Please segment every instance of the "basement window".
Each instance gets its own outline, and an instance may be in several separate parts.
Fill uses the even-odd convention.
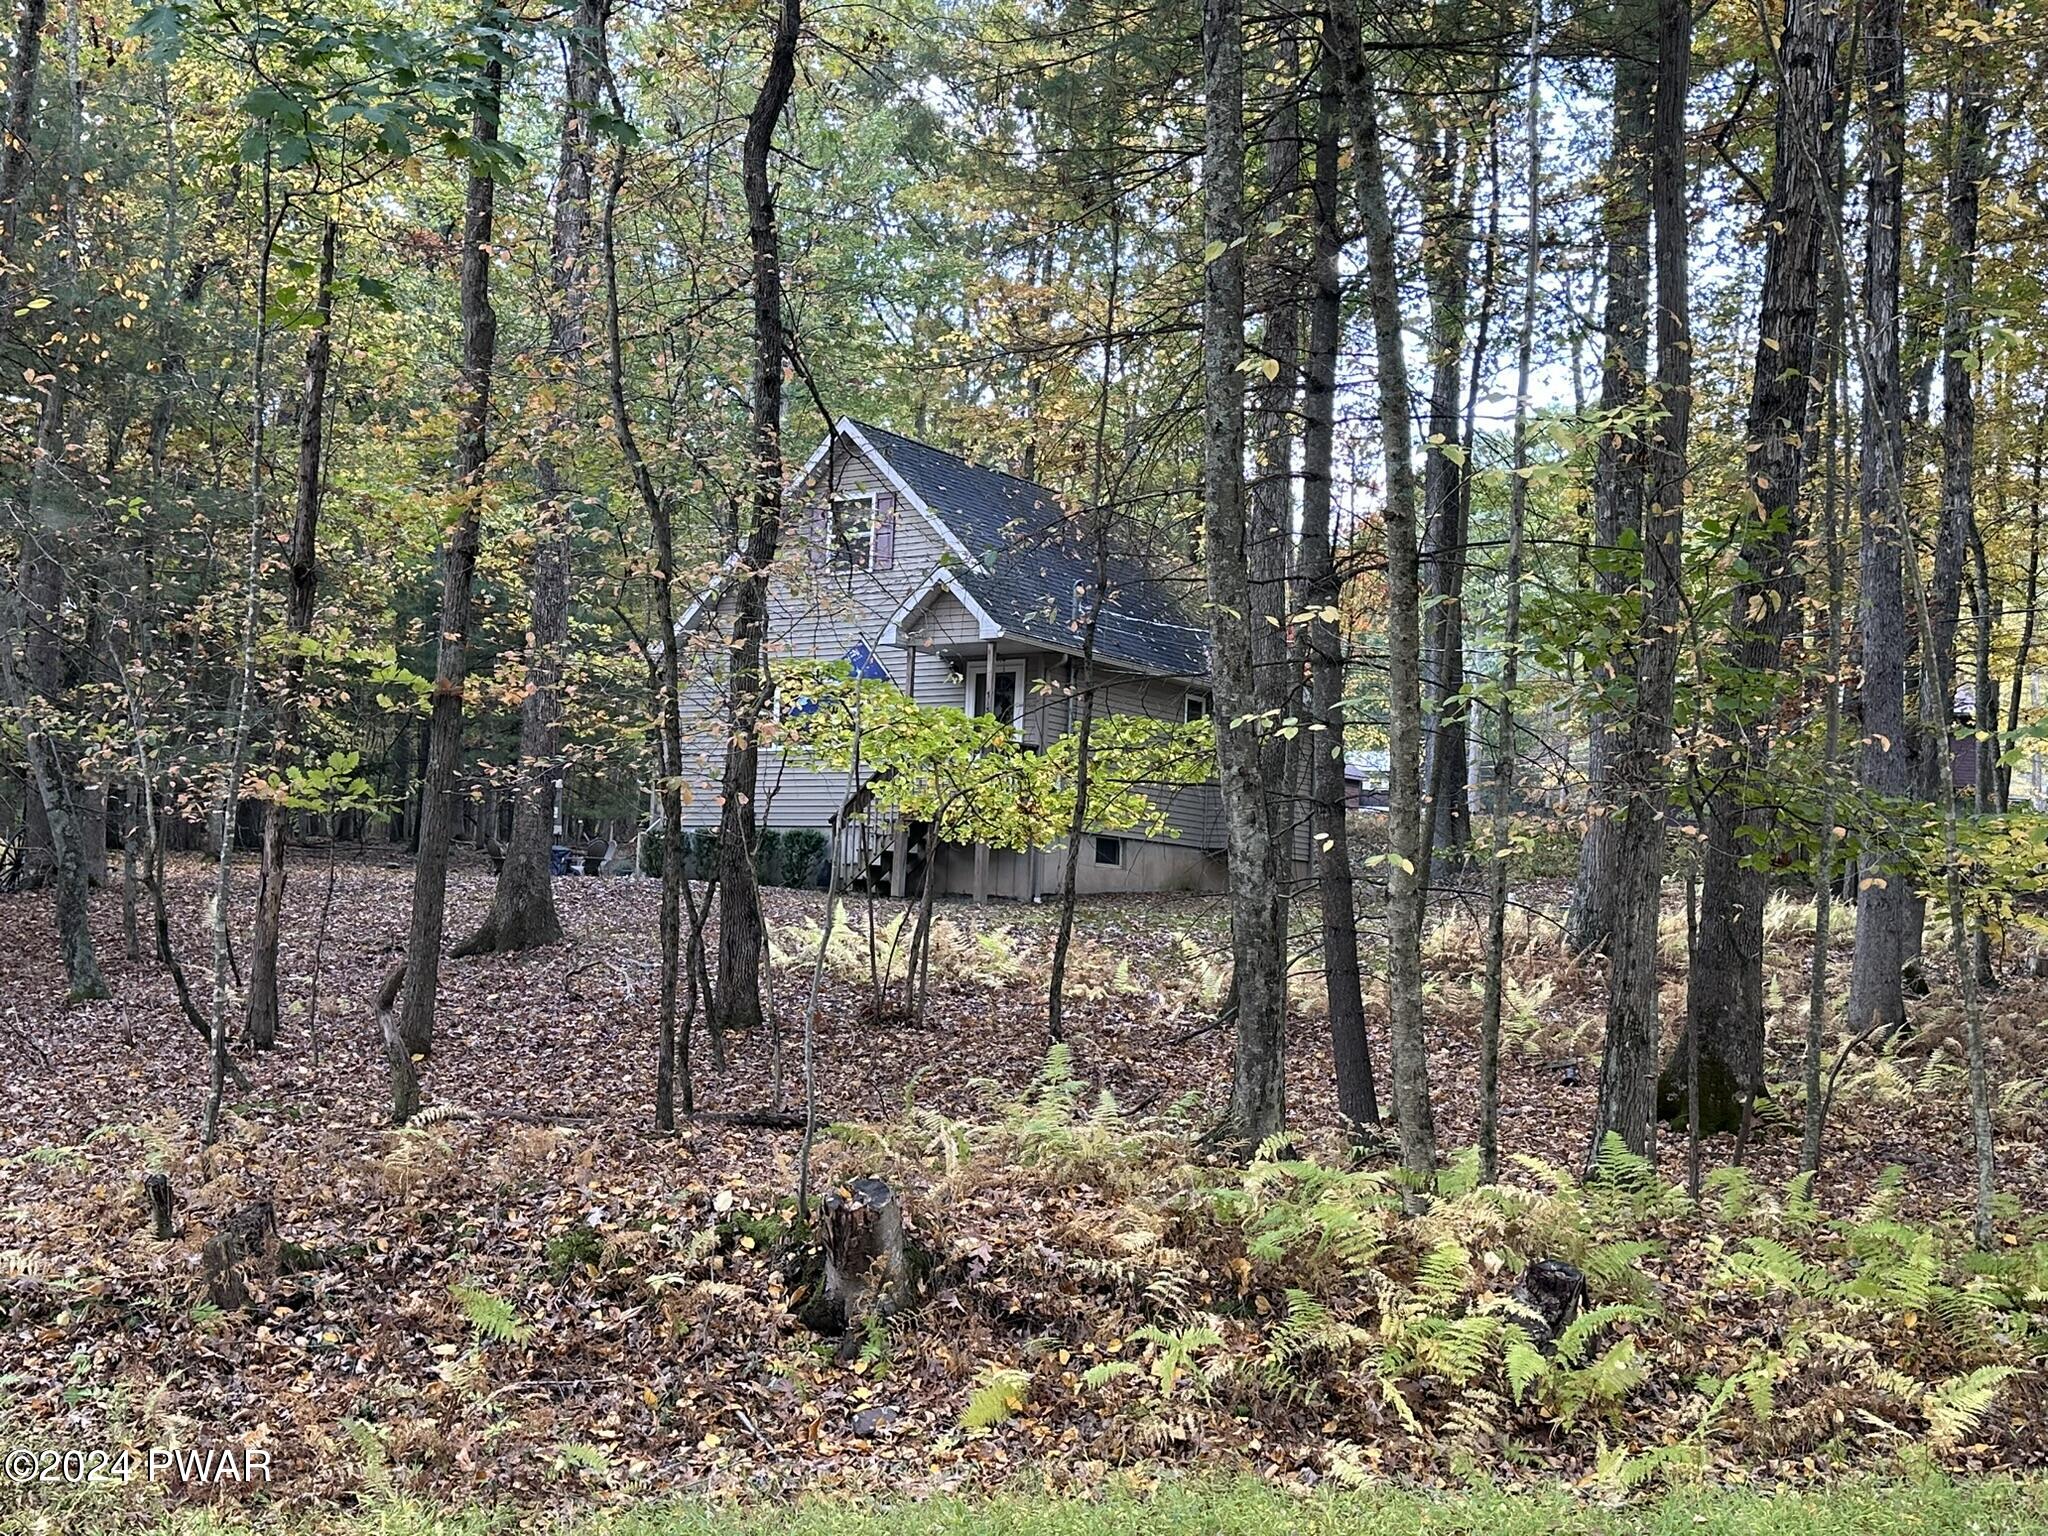
[[[1096,836],[1094,840],[1094,863],[1099,866],[1122,867],[1124,862],[1124,840],[1116,837]]]

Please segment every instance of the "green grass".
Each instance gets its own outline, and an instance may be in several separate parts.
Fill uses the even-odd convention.
[[[1861,1481],[1817,1492],[1686,1489],[1620,1505],[1581,1499],[1562,1491],[1528,1493],[1485,1490],[1442,1496],[1387,1490],[1293,1495],[1250,1480],[1165,1485],[1151,1495],[1121,1494],[1095,1498],[1011,1494],[971,1501],[937,1500],[892,1506],[808,1503],[736,1510],[686,1502],[625,1506],[596,1513],[539,1518],[531,1511],[450,1508],[401,1501],[380,1503],[351,1512],[231,1516],[189,1511],[142,1520],[76,1506],[56,1514],[24,1508],[0,1509],[0,1536],[418,1536],[1896,1536],[2019,1536],[2048,1531],[2048,1482],[1925,1477],[1903,1482]]]

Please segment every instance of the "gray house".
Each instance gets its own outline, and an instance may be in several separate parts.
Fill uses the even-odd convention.
[[[778,657],[848,660],[860,674],[889,680],[923,704],[1001,714],[1030,746],[1044,747],[1072,726],[1085,613],[1097,568],[1066,510],[1050,490],[892,432],[842,419],[789,486],[784,551],[770,590],[769,665]],[[767,829],[838,831],[838,852],[852,883],[909,895],[930,875],[940,893],[1032,900],[1058,890],[1064,845],[1013,851],[929,844],[923,825],[905,825],[874,807],[863,789],[849,796],[846,776],[764,748],[760,762],[757,817]],[[1133,556],[1111,557],[1095,645],[1097,711],[1185,722],[1210,712],[1205,629],[1198,623],[1194,585],[1162,576]],[[1223,839],[1218,788],[1211,783],[1149,789],[1172,835],[1100,835],[1080,851],[1078,884],[1086,893],[1220,889]],[[716,826],[723,741],[716,723],[718,644],[731,621],[732,596],[716,581],[679,620],[679,635],[709,664],[684,697],[686,829]]]

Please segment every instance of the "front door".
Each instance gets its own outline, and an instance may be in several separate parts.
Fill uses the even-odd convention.
[[[992,713],[1014,728],[1020,723],[1020,705],[1023,688],[1023,668],[1021,664],[998,667],[995,673],[993,703],[989,699],[989,675],[985,668],[969,673],[966,706],[970,714]]]

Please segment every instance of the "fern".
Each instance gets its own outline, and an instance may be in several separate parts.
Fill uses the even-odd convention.
[[[1148,1324],[1131,1333],[1132,1340],[1156,1345],[1157,1349],[1151,1364],[1151,1372],[1161,1397],[1170,1397],[1176,1386],[1184,1377],[1199,1376],[1194,1359],[1201,1352],[1222,1346],[1224,1340],[1212,1327],[1199,1325],[1170,1332]]]
[[[1520,1405],[1527,1390],[1549,1370],[1549,1362],[1534,1345],[1524,1329],[1517,1327],[1505,1335],[1504,1362],[1511,1393],[1516,1406]]]
[[[588,1473],[600,1477],[608,1476],[611,1469],[611,1457],[602,1447],[582,1442],[564,1442],[558,1446],[550,1469],[553,1475],[559,1477],[573,1471]]]
[[[869,1312],[862,1320],[863,1339],[857,1357],[878,1378],[885,1374],[891,1362],[891,1347],[886,1323],[878,1312]]]
[[[2012,1365],[1986,1365],[1962,1375],[1951,1378],[1927,1390],[1920,1406],[1929,1424],[1929,1440],[1939,1449],[1958,1444],[1977,1428],[2005,1383],[2022,1372]]]
[[[1028,1399],[1031,1378],[1027,1372],[1013,1367],[990,1367],[983,1372],[980,1383],[972,1393],[962,1417],[962,1427],[969,1430],[989,1429],[1004,1422],[1023,1409]]]
[[[1266,1361],[1269,1370],[1279,1372],[1310,1351],[1321,1340],[1332,1319],[1328,1309],[1306,1291],[1291,1288],[1286,1293],[1287,1309],[1285,1317],[1272,1331],[1268,1338]]]
[[[1091,1390],[1099,1390],[1113,1380],[1140,1374],[1140,1368],[1132,1362],[1118,1360],[1099,1363],[1083,1372],[1080,1379],[1083,1386]]]
[[[472,1330],[482,1338],[503,1343],[522,1344],[531,1336],[532,1326],[521,1320],[515,1308],[506,1300],[466,1284],[455,1284],[449,1289]]]
[[[1471,1268],[1471,1258],[1465,1247],[1454,1240],[1444,1239],[1436,1244],[1420,1263],[1413,1286],[1416,1299],[1425,1308],[1442,1309],[1465,1294]]]
[[[1579,1364],[1594,1339],[1609,1325],[1620,1322],[1642,1322],[1649,1315],[1643,1307],[1627,1304],[1610,1304],[1584,1310],[1556,1339],[1553,1352],[1562,1363]]]
[[[1594,1180],[1617,1190],[1638,1191],[1654,1186],[1659,1182],[1655,1167],[1645,1158],[1629,1150],[1617,1132],[1609,1131],[1602,1141],[1596,1155],[1592,1172]]]
[[[1627,1290],[1634,1292],[1643,1287],[1642,1261],[1662,1252],[1663,1244],[1654,1241],[1640,1240],[1619,1240],[1591,1247],[1581,1258],[1579,1267],[1599,1291]]]
[[[1732,1226],[1741,1222],[1748,1216],[1755,1202],[1756,1194],[1754,1178],[1749,1169],[1739,1165],[1730,1165],[1711,1171],[1704,1181],[1704,1191],[1713,1196],[1713,1217],[1721,1225]]]

